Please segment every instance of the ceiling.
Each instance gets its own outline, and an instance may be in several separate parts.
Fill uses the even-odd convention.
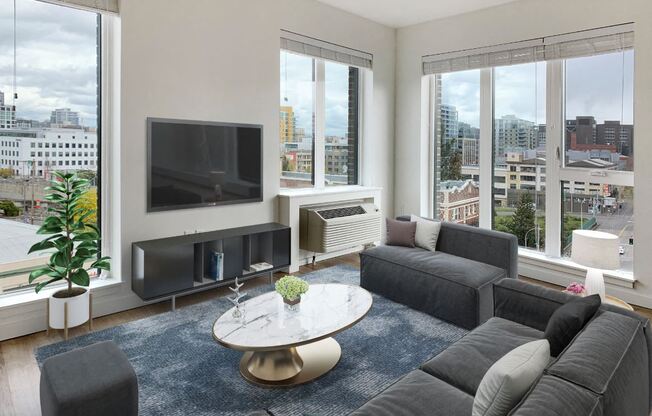
[[[317,0],[320,2],[368,19],[395,28],[402,27],[437,19],[479,10],[514,1],[517,0]]]

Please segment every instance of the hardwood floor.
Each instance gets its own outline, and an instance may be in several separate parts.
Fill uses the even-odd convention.
[[[34,356],[34,349],[38,347],[63,340],[63,335],[61,331],[53,331],[48,337],[44,331],[38,333],[0,342],[0,416],[23,416],[40,415],[39,390],[40,371]],[[170,311],[170,302],[162,302],[94,319],[93,324],[95,331]],[[230,293],[226,287],[215,289],[178,298],[175,307],[180,308],[223,296]],[[356,253],[323,261],[316,263],[314,269],[311,265],[301,267],[299,274],[303,274],[341,264],[348,264],[359,268],[359,258]],[[70,330],[69,336],[73,337],[88,333],[86,324]],[[268,282],[267,276],[247,281],[247,287],[263,285]],[[279,273],[274,278],[279,278],[284,275]]]
[[[44,345],[64,340],[62,333],[54,331],[49,337],[43,332],[0,342],[0,416],[28,416],[40,414],[39,393],[39,382],[40,372],[34,356],[34,349]],[[96,331],[169,311],[170,307],[169,302],[162,302],[94,319],[94,330]],[[301,267],[299,274],[303,274],[341,264],[348,264],[359,268],[359,258],[356,253],[344,256],[319,262],[314,266],[305,266]],[[182,308],[187,306],[223,296],[229,291],[226,287],[185,296],[177,299],[177,308]],[[70,330],[70,337],[78,336],[89,332],[86,325]],[[262,285],[267,283],[267,276],[247,281],[248,287]],[[652,320],[652,310],[635,307],[636,311]],[[533,283],[559,288],[547,283],[523,278]],[[274,277],[279,278],[283,274],[278,274]]]

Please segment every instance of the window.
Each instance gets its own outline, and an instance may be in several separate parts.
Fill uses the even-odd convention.
[[[445,220],[462,222],[458,218],[474,211],[470,208],[455,209],[447,217],[440,214],[447,206],[440,194],[450,172],[463,179],[471,178],[480,186],[479,211],[480,226],[516,234],[523,250],[536,250],[551,258],[570,257],[573,230],[580,228],[605,231],[619,236],[621,265],[618,273],[633,274],[634,217],[633,213],[634,181],[633,63],[634,58],[632,25],[623,25],[623,33],[614,34],[614,28],[548,38],[505,52],[490,48],[461,57],[459,53],[424,58],[424,73],[431,74],[431,105],[434,109],[434,172],[433,176],[434,214]],[[474,106],[480,137],[494,136],[490,146],[482,138],[479,142],[477,162],[474,166],[464,158],[460,170],[457,155],[463,147],[453,137],[451,125],[463,122],[459,108]],[[473,89],[467,81],[472,73]],[[490,62],[500,63],[486,68]]]
[[[358,149],[359,135],[358,115],[359,111],[359,88],[360,68],[297,54],[282,50],[280,54],[281,70],[280,112],[279,117],[281,187],[288,188],[340,185],[350,185],[359,183]]]
[[[315,125],[315,83],[314,79],[315,63],[312,58],[281,51],[281,88],[279,128],[281,152],[281,187],[296,188],[311,187],[314,181],[313,168]]]
[[[43,155],[42,149],[56,148],[55,137],[59,136],[53,114],[56,109],[69,108],[83,120],[80,126],[67,126],[71,133],[88,135],[93,143],[99,143],[98,125],[99,43],[100,16],[96,13],[34,0],[16,0],[16,46],[18,51],[15,70],[19,81],[15,92],[13,85],[13,64],[14,48],[13,30],[5,30],[7,37],[0,47],[0,89],[4,94],[4,100],[15,108],[14,118],[25,120],[25,125],[36,131],[34,136],[28,136],[23,127],[7,130],[3,135],[16,134],[15,142],[21,137],[29,137],[30,146],[15,146],[16,160],[12,161],[14,176],[5,180],[5,184],[0,191],[0,200],[11,200],[19,210],[19,216],[0,216],[0,247],[11,247],[11,250],[0,249],[0,293],[9,292],[28,285],[27,277],[30,271],[47,261],[48,254],[26,254],[31,245],[43,238],[35,232],[49,214],[48,208],[57,208],[41,199],[54,168],[72,172],[81,167],[63,168],[61,161],[34,160],[37,148],[39,158]],[[99,182],[96,168],[83,167],[85,176],[91,180],[92,185],[83,202],[91,209],[98,209]],[[14,19],[13,7],[1,7],[0,20],[12,26]],[[10,164],[1,161],[0,170]]]
[[[435,206],[438,207],[437,215],[441,220],[462,223],[475,226],[479,225],[479,181],[473,178],[479,178],[480,104],[480,70],[472,70],[443,74],[435,78],[436,90],[440,92],[435,97],[435,159],[438,163],[435,167],[437,185]],[[457,210],[462,206],[464,215],[459,215]]]

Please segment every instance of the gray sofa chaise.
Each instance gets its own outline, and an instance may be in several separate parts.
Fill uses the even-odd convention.
[[[651,380],[652,374],[651,363],[652,340],[649,321],[635,313],[610,305],[602,305],[596,314],[559,356],[553,359],[523,399],[510,411],[509,416],[648,416],[652,407]],[[444,351],[408,374],[354,412],[349,416],[469,416],[472,412],[474,396],[485,373],[495,362],[512,349],[531,341],[543,338],[543,332],[551,315],[558,307],[572,299],[572,295],[512,279],[504,279],[495,285],[495,316]]]
[[[410,307],[468,329],[474,329],[493,315],[492,284],[506,277],[517,278],[518,241],[514,235],[454,223],[442,222],[435,252],[416,247],[380,246],[363,251],[360,255],[361,265],[360,283],[363,288]],[[398,220],[409,221],[409,217],[401,216]]]

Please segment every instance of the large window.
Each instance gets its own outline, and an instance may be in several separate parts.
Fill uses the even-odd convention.
[[[545,214],[545,155],[545,131],[546,127],[545,106],[546,63],[527,63],[518,65],[496,67],[493,72],[494,82],[493,156],[494,164],[494,203],[493,228],[516,235],[521,246],[538,250],[544,250]]]
[[[614,28],[524,42],[521,48],[505,51],[488,48],[465,57],[453,52],[450,58],[439,56],[425,62],[424,71],[431,73],[434,114],[433,150],[435,171],[433,175],[434,215],[448,221],[461,222],[461,214],[442,215],[447,206],[443,196],[450,179],[458,181],[471,180],[479,186],[480,225],[516,235],[524,253],[537,251],[551,258],[570,257],[573,230],[582,228],[605,231],[620,236],[620,273],[631,274],[633,267],[634,219],[633,208],[634,189],[633,52],[633,34],[627,26],[622,33],[615,33]],[[465,156],[461,123],[479,127],[478,137],[492,137],[491,145],[480,139],[476,157]],[[472,195],[465,195],[469,203]]]
[[[359,171],[359,92],[360,70],[356,67],[296,54],[282,50],[280,54],[281,67],[280,116],[280,153],[281,187],[288,188],[357,184]]]
[[[435,196],[436,216],[445,221],[451,221],[475,226],[479,225],[479,175],[480,111],[480,70],[472,70],[443,74],[436,77],[435,116],[436,120],[434,133],[437,186]]]
[[[53,171],[75,172],[91,181],[92,185],[82,201],[89,209],[97,209],[99,192],[100,148],[98,107],[100,16],[94,13],[33,0],[17,0],[15,18],[13,5],[6,1],[0,8],[0,83],[0,292],[6,292],[27,285],[27,276],[30,270],[46,261],[48,255],[26,254],[31,245],[43,238],[35,233],[48,214],[48,208],[57,208],[45,201],[46,187]],[[93,217],[98,221],[98,213]]]

